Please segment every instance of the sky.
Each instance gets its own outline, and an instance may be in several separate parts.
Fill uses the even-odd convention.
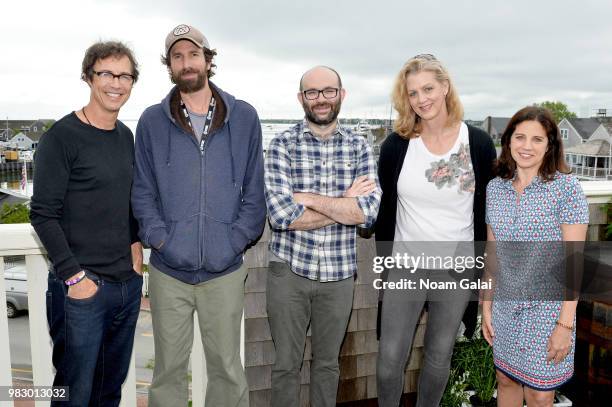
[[[405,61],[416,54],[432,53],[447,67],[463,101],[466,119],[481,120],[488,116],[509,116],[526,105],[547,100],[560,100],[581,117],[591,116],[595,108],[612,108],[612,1],[466,0],[462,1],[358,0],[271,1],[149,0],[72,0],[40,1],[3,1],[0,29],[0,119],[58,118],[87,104],[90,89],[79,78],[82,58],[87,47],[97,40],[122,40],[133,49],[140,64],[141,75],[119,117],[124,120],[136,120],[147,106],[158,103],[171,88],[167,72],[160,62],[166,35],[179,23],[191,24],[202,31],[217,52],[215,84],[254,106],[262,119],[300,118],[303,112],[296,98],[300,76],[310,67],[321,64],[333,67],[341,74],[347,94],[340,117],[389,118],[392,113],[390,94],[395,77]]]

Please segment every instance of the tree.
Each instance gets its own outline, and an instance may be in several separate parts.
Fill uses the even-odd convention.
[[[561,102],[557,101],[545,101],[538,104],[536,103],[537,106],[545,108],[551,111],[554,117],[556,122],[558,123],[565,118],[575,118],[578,116],[573,112],[568,109],[567,105]]]
[[[0,224],[19,223],[30,223],[29,214],[29,208],[24,204],[20,204],[10,205],[5,203],[0,211]]]

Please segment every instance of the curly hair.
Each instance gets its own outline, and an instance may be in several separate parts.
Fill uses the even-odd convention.
[[[561,140],[560,132],[552,114],[548,109],[536,106],[527,106],[518,111],[510,120],[501,138],[501,152],[495,166],[496,175],[504,179],[513,179],[516,169],[516,162],[512,157],[510,147],[511,138],[519,124],[526,121],[536,121],[540,123],[546,132],[548,143],[547,149],[544,155],[543,161],[538,170],[538,174],[546,181],[552,181],[557,171],[564,173],[571,173],[564,159],[563,144]]]
[[[82,63],[81,79],[85,81],[91,81],[93,77],[93,67],[98,60],[105,59],[112,56],[118,58],[125,56],[129,58],[132,68],[131,76],[132,75],[136,84],[139,76],[138,64],[132,51],[128,46],[121,42],[117,41],[99,41],[88,48],[85,53]]]
[[[444,83],[448,83],[449,88],[446,98],[446,106],[448,113],[447,126],[451,126],[457,123],[463,119],[463,107],[453,83],[447,70],[433,55],[427,54],[422,54],[409,59],[404,65],[397,76],[394,85],[392,95],[392,102],[395,109],[398,113],[398,117],[395,122],[394,129],[401,137],[409,139],[414,137],[421,131],[420,118],[414,111],[410,105],[407,87],[407,79],[408,75],[424,71],[432,72],[438,82]]]

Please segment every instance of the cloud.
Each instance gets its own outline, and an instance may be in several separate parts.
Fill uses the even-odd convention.
[[[295,97],[297,82],[303,71],[316,64],[331,65],[339,71],[349,92],[343,107],[343,116],[389,117],[389,96],[394,77],[408,57],[425,52],[435,54],[449,69],[465,104],[466,118],[481,119],[488,115],[510,115],[524,105],[547,99],[561,100],[579,114],[589,114],[591,108],[612,107],[612,91],[609,87],[612,58],[609,48],[612,32],[608,17],[612,12],[612,3],[591,0],[580,2],[559,1],[555,3],[520,0],[511,2],[475,0],[460,2],[433,0],[428,2],[370,1],[321,1],[293,2],[264,0],[254,1],[216,1],[184,0],[177,4],[159,0],[122,2],[113,0],[102,2],[67,0],[41,4],[33,10],[23,2],[11,2],[3,7],[4,23],[0,27],[3,51],[8,61],[0,66],[0,79],[4,88],[0,98],[0,114],[12,117],[56,117],[85,103],[88,93],[86,86],[78,80],[80,60],[86,47],[97,39],[118,38],[127,41],[134,48],[142,66],[142,76],[121,116],[135,118],[147,106],[160,100],[171,87],[164,68],[158,61],[166,34],[178,23],[190,23],[199,28],[219,52],[216,84],[253,104],[264,118],[299,117],[302,113]]]

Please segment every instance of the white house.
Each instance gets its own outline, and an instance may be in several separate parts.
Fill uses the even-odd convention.
[[[563,141],[566,161],[571,167],[572,171],[579,179],[586,180],[612,180],[612,121],[607,118],[569,119],[564,119],[560,122],[559,126]]]
[[[20,150],[31,150],[36,148],[38,141],[34,141],[23,133],[19,133],[12,137],[5,145],[10,148],[14,148]]]

